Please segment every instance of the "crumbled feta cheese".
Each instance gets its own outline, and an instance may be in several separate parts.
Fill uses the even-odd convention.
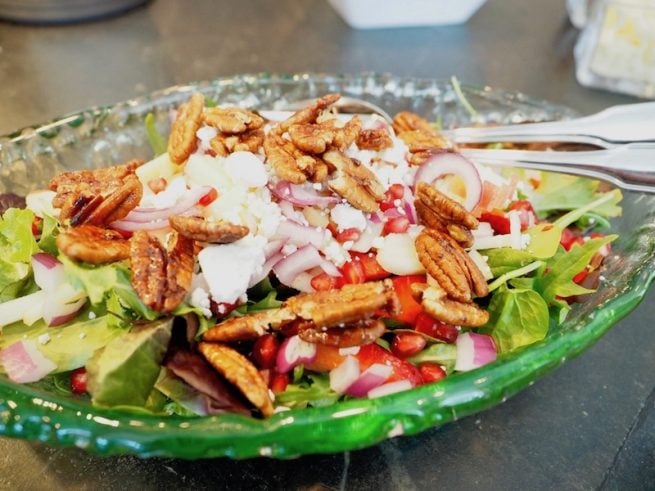
[[[85,332],[81,332],[79,335],[79,339],[81,340],[85,339],[87,335],[86,334]]]
[[[362,211],[355,208],[348,204],[336,204],[331,211],[331,218],[337,226],[338,230],[342,231],[346,229],[355,228],[361,231],[366,227],[367,223],[366,217]]]
[[[211,302],[209,296],[209,292],[202,288],[199,287],[192,290],[189,301],[190,305],[199,309],[205,317],[211,317],[212,313],[210,309]]]
[[[234,181],[242,183],[250,187],[262,187],[267,184],[268,178],[263,162],[253,153],[245,151],[237,151],[226,157],[223,163],[226,171]]]
[[[209,245],[198,254],[199,263],[209,287],[211,295],[216,302],[235,303],[246,291],[252,278],[256,277],[262,273],[262,268],[265,261],[264,248],[267,241],[265,237],[249,235],[231,244]]]
[[[97,316],[95,312],[91,311],[88,314],[88,318],[89,320],[93,320],[96,319]]]
[[[51,339],[49,334],[47,333],[45,333],[37,337],[38,342],[42,345],[45,345],[49,343]]]
[[[329,260],[333,263],[338,267],[342,266],[346,262],[348,261],[350,257],[348,253],[337,241],[330,237],[323,246],[319,249],[326,257]]]

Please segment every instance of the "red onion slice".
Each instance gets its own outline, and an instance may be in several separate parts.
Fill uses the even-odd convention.
[[[35,283],[43,290],[48,291],[54,291],[68,280],[62,264],[62,263],[52,255],[45,253],[37,253],[32,256],[31,260],[34,276]]]
[[[43,308],[43,319],[49,327],[54,327],[65,323],[75,318],[86,302],[86,297],[77,301],[70,303],[63,303],[55,301],[45,302]]]
[[[403,391],[411,389],[413,386],[411,381],[403,379],[381,385],[369,391],[368,396],[370,398],[374,398],[381,397]]]
[[[35,342],[30,340],[21,340],[14,343],[0,351],[0,362],[3,366],[10,380],[16,383],[29,383],[37,381],[41,379],[46,375],[56,369],[56,364],[42,354],[39,350]]]
[[[463,205],[468,211],[472,211],[479,201],[482,194],[482,184],[480,176],[474,164],[460,154],[451,152],[440,152],[432,155],[425,163],[421,165],[415,177],[415,184],[419,182],[425,182],[431,185],[440,178],[447,175],[455,175],[460,177],[464,182],[466,186],[466,197]]]
[[[263,265],[262,269],[260,274],[252,277],[249,283],[248,289],[252,287],[261,281],[269,275],[274,266],[284,258],[284,254],[278,252],[270,256]]]
[[[148,222],[168,219],[168,217],[181,214],[196,205],[199,200],[209,192],[212,188],[211,186],[204,186],[191,189],[181,197],[175,205],[168,207],[159,209],[155,208],[135,208],[121,221],[138,222]]]
[[[148,231],[159,230],[165,228],[169,226],[169,222],[167,218],[165,219],[148,222],[140,222],[125,220],[117,220],[111,223],[110,226],[111,228],[119,231],[128,232],[132,232],[140,230],[150,230]]]
[[[317,349],[315,344],[304,341],[297,335],[287,338],[280,346],[276,360],[276,371],[279,373],[287,373],[298,365],[312,363],[316,357],[317,353]]]
[[[302,246],[310,244],[317,248],[321,248],[326,238],[325,230],[319,228],[302,225],[288,219],[280,222],[275,235],[279,237],[287,239],[293,244],[297,246]]]
[[[326,206],[330,204],[338,203],[341,200],[335,196],[323,196],[318,194],[316,190],[306,185],[299,185],[290,183],[287,181],[279,181],[272,189],[273,193],[281,199],[299,205],[309,205]]]
[[[388,379],[394,369],[389,365],[379,363],[375,363],[368,367],[346,391],[347,394],[356,397],[364,397],[373,389],[383,384]]]
[[[329,373],[330,388],[339,394],[345,393],[349,388],[360,376],[360,367],[359,362],[355,356],[347,356],[342,363],[332,370]]]
[[[320,255],[317,249],[311,245],[306,245],[277,263],[273,267],[273,271],[279,280],[284,284],[288,286],[292,286],[294,280],[299,274],[315,267],[320,266],[324,259]]]
[[[495,360],[497,355],[497,349],[491,336],[469,332],[459,334],[456,341],[457,351],[457,356],[455,366],[455,370],[460,371],[469,371],[491,362]]]

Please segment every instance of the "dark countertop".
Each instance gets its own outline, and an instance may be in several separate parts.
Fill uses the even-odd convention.
[[[575,34],[568,25],[563,1],[490,0],[465,26],[364,31],[350,30],[324,1],[283,0],[265,1],[157,0],[124,16],[87,24],[51,27],[29,27],[0,23],[0,135],[92,105],[115,102],[178,83],[246,72],[389,72],[399,75],[440,78],[456,75],[462,82],[516,90],[569,106],[584,113],[634,99],[582,87],[575,82],[572,50]],[[192,462],[169,459],[142,460],[134,457],[99,458],[75,449],[57,449],[22,441],[0,438],[0,489],[184,489],[188,488],[297,489],[655,489],[655,358],[648,346],[655,346],[655,297],[651,292],[638,309],[590,349],[498,407],[413,437],[397,438],[364,450],[327,456],[309,456],[290,461],[217,459]]]

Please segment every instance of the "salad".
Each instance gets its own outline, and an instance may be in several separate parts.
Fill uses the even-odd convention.
[[[23,199],[9,196],[0,221],[0,369],[15,383],[45,383],[101,406],[191,416],[227,411],[265,417],[287,409],[330,405],[346,398],[379,397],[475,369],[542,339],[560,324],[573,305],[599,284],[603,259],[610,253],[609,219],[620,214],[621,191],[604,189],[599,182],[569,176],[520,171],[505,175],[462,157],[433,124],[410,112],[398,113],[391,124],[376,116],[338,115],[331,109],[339,94],[328,94],[294,114],[220,106],[196,93],[174,113],[168,140],[159,135],[151,118],[145,121],[155,157],[148,162],[134,161],[104,169],[64,172],[51,179],[48,190],[33,192]]]

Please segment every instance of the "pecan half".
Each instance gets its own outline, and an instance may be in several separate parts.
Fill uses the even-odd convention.
[[[278,177],[295,184],[301,184],[307,181],[314,173],[316,161],[313,157],[304,155],[296,148],[292,142],[273,132],[269,132],[264,141],[264,149],[268,162],[273,168]]]
[[[407,145],[411,154],[410,162],[416,165],[420,165],[429,157],[430,153],[436,150],[450,149],[453,147],[451,143],[443,137],[435,127],[423,118],[412,112],[400,112],[393,118],[393,127],[398,137],[404,141]]]
[[[203,335],[203,340],[211,342],[227,342],[253,340],[272,330],[278,330],[284,325],[291,322],[296,319],[296,315],[287,309],[282,308],[268,310],[239,317],[233,317],[226,320],[207,330]]]
[[[196,133],[202,124],[204,105],[204,96],[199,93],[194,93],[188,102],[180,105],[178,109],[176,118],[172,126],[168,144],[168,153],[171,160],[175,163],[180,164],[187,160],[190,154],[195,150],[197,143]]]
[[[255,366],[245,357],[235,350],[227,346],[220,344],[201,342],[198,346],[199,350],[207,360],[220,374],[237,387],[250,402],[261,411],[262,415],[269,416],[274,413],[273,404],[268,389],[262,377]]]
[[[134,176],[130,176],[123,185],[116,189],[105,197],[99,196],[95,196],[84,206],[79,209],[71,218],[70,223],[73,227],[85,224],[100,226],[107,225],[112,222],[123,218],[128,215],[130,211],[137,207],[143,195],[143,188],[141,182]]]
[[[470,302],[472,298],[472,291],[479,297],[485,296],[489,293],[486,280],[475,264],[457,242],[448,235],[433,229],[424,229],[416,239],[415,244],[419,260],[426,270],[439,284],[447,293],[450,298],[463,302]]]
[[[247,131],[243,133],[235,135],[231,134],[220,134],[213,138],[210,143],[211,147],[218,156],[226,156],[233,152],[242,151],[248,151],[256,154],[262,146],[265,138],[264,131],[257,129],[258,130]]]
[[[165,249],[157,238],[149,235],[146,231],[136,231],[130,240],[130,264],[132,271],[132,285],[144,304],[153,310],[164,313],[170,313],[181,303],[190,287],[194,264],[194,241],[178,234],[174,234],[174,244],[170,253]]]
[[[289,130],[292,125],[301,124],[314,123],[321,113],[340,98],[340,94],[332,93],[333,94],[328,94],[316,100],[309,106],[295,113],[285,121],[283,121],[272,130],[280,135]]]
[[[311,323],[300,328],[298,334],[300,338],[308,342],[328,345],[340,347],[347,347],[358,346],[373,343],[385,333],[386,327],[382,321],[373,319],[368,319],[343,327],[337,327],[325,329],[320,329],[316,327]]]
[[[130,256],[130,247],[128,242],[119,232],[90,225],[84,225],[79,227],[74,228],[61,232],[56,239],[56,244],[60,251],[72,259],[93,264],[103,264],[126,259]]]
[[[379,151],[394,146],[389,133],[386,128],[376,128],[374,129],[369,129],[361,130],[357,138],[356,143],[358,148],[364,150],[370,150]]]
[[[254,130],[257,130],[263,127],[264,121],[262,117],[255,113],[246,109],[235,107],[228,107],[224,108],[214,107],[205,109],[203,118],[205,123],[210,126],[214,127],[223,133],[230,134],[239,134]]]
[[[202,217],[175,215],[168,218],[172,228],[182,235],[190,239],[204,242],[224,244],[234,242],[246,236],[249,232],[248,227],[234,224],[222,220],[210,221]]]
[[[335,150],[330,150],[323,155],[323,160],[330,166],[335,168],[335,174],[328,182],[328,186],[334,191],[345,199],[353,206],[365,212],[375,212],[379,207],[378,202],[384,198],[384,188],[373,172],[358,162]]]
[[[489,313],[478,306],[474,302],[467,303],[449,299],[445,291],[436,285],[428,287],[423,293],[422,298],[422,305],[425,310],[431,317],[447,324],[471,327],[478,327],[487,323],[489,319]]]
[[[432,229],[447,232],[456,240],[465,247],[471,247],[474,238],[469,230],[478,228],[479,221],[461,205],[425,182],[419,182],[416,187],[415,200],[415,206],[419,222]]]

